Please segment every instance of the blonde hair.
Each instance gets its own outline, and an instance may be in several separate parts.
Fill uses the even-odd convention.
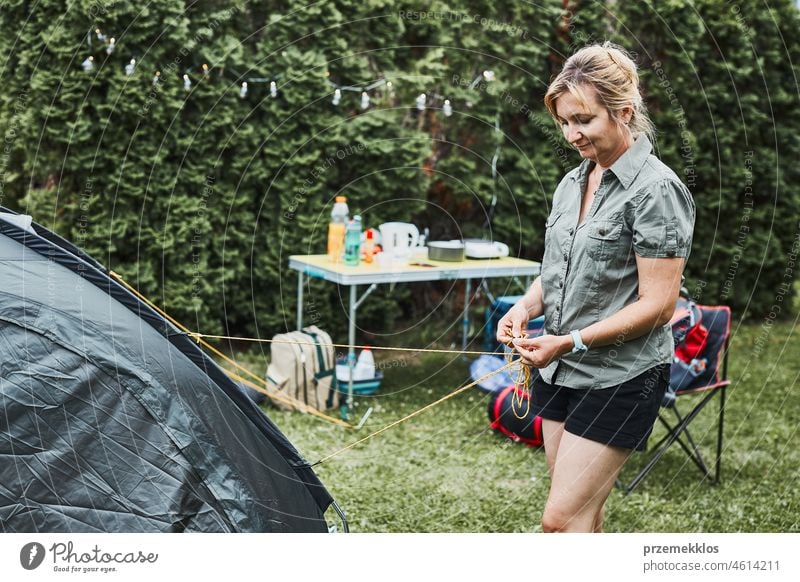
[[[582,48],[567,59],[561,71],[551,83],[544,98],[544,103],[552,117],[557,120],[556,102],[559,97],[568,91],[580,101],[586,104],[587,98],[580,85],[590,85],[596,90],[600,102],[604,104],[611,117],[620,123],[619,112],[626,107],[631,107],[634,112],[628,125],[634,136],[643,134],[654,144],[655,129],[649,117],[639,89],[639,78],[636,65],[624,49],[609,42],[593,45]]]

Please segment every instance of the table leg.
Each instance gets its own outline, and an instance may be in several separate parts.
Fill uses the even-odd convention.
[[[357,285],[350,286],[349,307],[348,344],[348,357],[347,357],[349,373],[347,404],[347,410],[352,410],[353,404],[353,382],[354,370],[356,361],[355,346],[356,318],[356,309]]]
[[[465,281],[465,289],[464,304],[462,324],[462,351],[465,351],[468,343],[469,319],[469,308],[471,292],[471,279],[467,278]]]
[[[297,304],[297,314],[296,318],[297,322],[297,330],[301,330],[303,325],[303,305],[304,283],[304,274],[302,270],[298,272]]]

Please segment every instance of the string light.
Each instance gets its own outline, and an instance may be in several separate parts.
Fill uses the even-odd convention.
[[[453,112],[452,107],[450,100],[446,99],[443,104],[443,112],[446,117],[450,117],[451,116]]]
[[[393,100],[395,96],[395,88],[393,82],[382,78],[367,85],[357,86],[338,85],[330,80],[331,72],[326,70],[325,75],[328,84],[333,86],[334,90],[331,102],[333,106],[340,106],[344,91],[356,92],[360,93],[360,110],[367,110],[372,106],[371,97],[369,93],[382,85],[386,87],[384,95]],[[429,107],[436,107],[441,102],[441,111],[445,117],[451,117],[453,113],[453,102],[434,92],[429,94],[421,93],[415,98],[415,106],[417,110],[424,111]],[[249,94],[249,83],[269,83],[269,94],[271,98],[278,98],[278,86],[274,79],[253,77],[241,82],[239,96],[242,100]],[[99,41],[106,42],[105,51],[110,55],[116,50],[116,41],[114,37],[109,38],[96,27],[94,34]],[[469,88],[473,88],[482,80],[489,82],[496,80],[495,72],[487,69],[478,74],[472,83]],[[90,54],[81,64],[84,72],[90,72],[95,69],[94,56]],[[124,68],[125,76],[132,76],[135,72],[138,63],[135,58],[131,58]],[[183,74],[183,87],[186,92],[191,92],[193,85],[193,81],[189,74],[192,69]],[[209,77],[211,72],[208,63],[202,63],[201,68],[203,77]],[[161,71],[156,71],[152,79],[152,85],[156,86],[161,80]],[[92,30],[87,31],[87,43],[91,48],[92,42]],[[470,109],[473,105],[472,101],[464,101],[463,106]],[[224,74],[224,68],[220,68],[220,74]]]

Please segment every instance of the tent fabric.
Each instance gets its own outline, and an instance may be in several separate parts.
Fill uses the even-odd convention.
[[[32,232],[0,216],[0,398],[0,529],[5,532],[143,532],[164,531],[327,532],[323,514],[333,500],[309,466],[277,428],[193,341],[110,277],[97,262],[34,222]]]

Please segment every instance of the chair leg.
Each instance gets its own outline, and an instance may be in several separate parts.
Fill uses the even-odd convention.
[[[724,413],[725,403],[726,385],[721,388],[719,411],[718,426],[718,432],[716,462],[714,483],[717,484],[720,482],[721,472],[721,459],[722,455],[723,433]]]
[[[646,465],[634,478],[628,486],[621,486],[627,495],[646,477],[656,464],[669,448],[687,428],[688,426],[716,393],[712,391],[707,394],[691,411],[689,414],[682,418],[681,422],[673,428],[668,428],[669,433],[663,445],[655,451]],[[662,419],[668,427],[670,426]]]
[[[689,445],[686,445],[680,437],[680,434],[676,440],[684,451],[692,460],[704,476],[710,479],[712,476],[711,472],[705,462],[699,449],[691,435],[688,425],[684,432]],[[673,410],[680,423],[683,419],[676,407]],[[688,446],[691,445],[691,450]]]

